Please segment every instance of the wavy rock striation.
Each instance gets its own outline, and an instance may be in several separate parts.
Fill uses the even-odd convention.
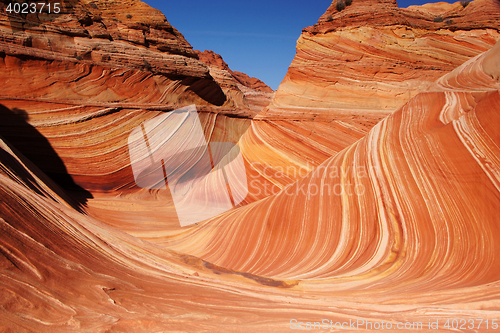
[[[45,172],[64,186],[79,189],[105,191],[126,187],[132,181],[126,143],[126,132],[158,114],[185,105],[196,104],[199,110],[213,115],[207,117],[207,134],[214,128],[217,133],[226,131],[223,125],[215,125],[217,116],[222,114],[242,118],[254,117],[257,110],[250,110],[244,96],[228,92],[211,74],[209,67],[199,59],[196,53],[180,33],[169,24],[162,13],[139,1],[62,1],[63,9],[61,14],[31,14],[24,16],[5,13],[6,3],[0,3],[0,77],[4,85],[0,95],[0,113],[3,119],[0,125],[0,134],[15,146]],[[242,120],[232,133],[240,133],[237,127],[244,128],[246,121]],[[110,144],[107,139],[116,135]]]
[[[416,6],[399,9],[395,0],[379,1],[354,1],[339,12],[336,0],[321,17],[315,25],[304,29],[297,43],[296,55],[271,104],[255,118],[264,120],[268,123],[255,123],[251,131],[268,133],[267,124],[272,123],[274,128],[294,136],[298,134],[300,151],[316,152],[324,156],[330,156],[355,142],[367,134],[374,125],[418,94],[430,88],[435,80],[454,69],[469,59],[491,48],[500,38],[500,3],[495,0],[477,0],[464,7],[459,3]],[[312,160],[309,154],[300,154],[275,140],[269,140],[270,144],[267,154],[277,154],[290,161],[283,162],[285,166],[289,163],[306,167],[311,165],[315,166],[326,159]],[[283,168],[283,164],[273,163],[269,166],[275,170]],[[325,146],[322,142],[325,137],[330,143]],[[311,139],[321,144],[309,144]],[[307,140],[301,139],[305,133]]]
[[[389,298],[429,293],[439,296],[447,290],[463,290],[465,298],[486,295],[485,301],[492,296],[488,290],[491,284],[497,286],[500,277],[497,254],[500,235],[496,211],[500,204],[500,137],[496,128],[500,120],[500,84],[497,67],[500,50],[499,42],[493,49],[471,60],[438,80],[428,91],[420,93],[395,112],[372,128],[364,138],[328,159],[304,178],[288,186],[277,194],[211,221],[168,244],[220,266],[276,279],[301,280],[302,288],[326,292],[347,292],[361,295],[368,287],[372,293],[378,291]],[[496,308],[495,302],[485,303]]]
[[[491,29],[455,31],[444,29],[432,33],[426,29],[398,26],[366,27],[351,28],[320,35],[311,35],[306,31],[298,41],[297,54],[286,77],[277,92],[274,100],[267,114],[273,116],[274,107],[286,110],[290,106],[290,112],[285,113],[297,118],[311,117],[309,110],[319,119],[324,113],[326,118],[339,114],[354,113],[367,115],[392,112],[418,93],[425,90],[439,77],[452,70],[471,57],[487,50],[499,39],[498,31]]]
[[[66,1],[66,14],[58,18],[1,16],[0,75],[6,83],[0,97],[0,326],[4,331],[25,332],[202,331],[289,332],[291,319],[306,322],[420,322],[427,331],[429,319],[440,321],[440,331],[457,331],[443,326],[447,319],[497,319],[500,308],[500,235],[497,213],[500,202],[500,116],[500,42],[492,47],[498,37],[495,2],[477,0],[465,7],[457,4],[435,4],[399,10],[393,1],[354,2],[338,13],[334,4],[316,24],[304,32],[294,62],[271,106],[254,119],[257,108],[243,88],[256,92],[257,86],[244,86],[216,56],[205,64],[160,13],[137,1]],[[143,123],[179,106],[196,102],[206,141],[239,143],[244,164],[230,164],[224,172],[232,176],[246,172],[249,194],[238,207],[200,223],[181,229],[169,189],[143,190],[135,184],[127,145],[129,134]],[[380,43],[390,37],[403,44],[403,33],[421,33],[403,45]],[[433,22],[436,15],[454,19],[456,29],[443,28],[447,22]],[[90,56],[76,52],[84,45],[105,45],[107,49],[92,49]],[[462,20],[464,12],[478,16],[475,24]],[[334,99],[330,93],[337,84],[343,99]],[[391,74],[385,69],[391,61],[399,70]],[[308,76],[311,89],[300,92]],[[368,89],[379,102],[369,104]],[[294,88],[304,96],[286,94]],[[352,331],[370,330],[361,325]],[[369,18],[373,24],[360,24]]]
[[[276,94],[272,104],[262,116],[277,117],[283,114],[287,118],[332,117],[346,114],[361,114],[370,117],[375,113],[387,114],[397,109],[418,93],[427,89],[436,79],[460,65],[467,60],[491,48],[499,38],[500,4],[495,0],[484,0],[474,1],[464,8],[459,2],[452,5],[441,3],[434,6],[412,6],[408,8],[398,8],[395,0],[379,1],[354,1],[342,11],[337,11],[336,0],[314,26],[304,29],[297,43],[297,54]]]
[[[139,1],[63,1],[62,14],[29,14],[26,18],[14,14],[2,14],[0,18],[0,47],[2,80],[8,84],[1,95],[69,102],[91,101],[98,103],[118,102],[127,103],[149,103],[174,107],[191,103],[229,107],[244,106],[242,100],[233,100],[231,96],[226,96],[210,74],[208,69],[181,34],[171,26],[160,12]],[[1,13],[5,13],[6,3],[0,3]]]
[[[500,94],[498,63],[499,43],[490,51],[473,59],[440,79],[426,92],[422,92],[370,130],[367,136],[328,159],[299,181],[292,182],[281,191],[202,223],[183,229],[138,218],[141,209],[166,213],[171,202],[166,192],[124,191],[113,199],[100,196],[90,199],[87,216],[73,209],[72,197],[56,185],[5,141],[0,141],[0,197],[2,238],[0,242],[0,270],[2,285],[2,327],[17,331],[45,331],[49,332],[127,330],[179,330],[232,329],[236,325],[250,331],[289,331],[291,317],[317,322],[327,318],[333,322],[351,320],[421,322],[426,326],[430,317],[443,325],[447,318],[479,316],[490,321],[497,317],[500,292],[498,258],[499,233],[496,212],[500,202],[499,122]],[[135,223],[141,223],[145,242],[124,232]],[[126,125],[127,113],[113,119]],[[248,179],[259,177],[249,169]]]

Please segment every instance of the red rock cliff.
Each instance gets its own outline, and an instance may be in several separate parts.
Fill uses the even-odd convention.
[[[212,76],[218,77],[221,86],[226,86],[228,91],[240,91],[244,94],[245,100],[253,110],[259,111],[270,103],[274,93],[272,89],[259,79],[247,76],[247,74],[231,70],[227,64],[220,55],[210,50],[201,51],[195,50],[201,61],[208,65],[211,70]]]
[[[210,74],[207,66],[200,61],[190,45],[178,31],[169,24],[162,13],[139,1],[64,1],[61,14],[30,14],[26,16],[5,13],[6,3],[0,3],[2,14],[0,18],[0,47],[2,80],[8,84],[2,92],[3,96],[17,96],[21,98],[41,98],[62,101],[82,100],[103,103],[110,102],[147,103],[173,107],[193,102],[200,105],[233,107],[242,103],[226,96]],[[91,81],[93,89],[87,88]]]
[[[174,29],[157,32],[166,41],[141,43],[148,30],[120,28],[117,23],[140,15],[148,22],[157,16],[140,2],[66,2],[81,11],[61,17],[62,21],[41,23],[32,18],[4,17],[0,74],[5,83],[0,105],[0,330],[8,332],[219,332],[289,332],[293,318],[307,322],[331,322],[424,323],[410,331],[426,331],[426,324],[438,320],[440,331],[458,331],[444,326],[451,318],[475,318],[473,331],[490,332],[486,327],[498,319],[500,292],[500,233],[497,214],[500,203],[500,62],[500,42],[493,46],[499,31],[487,28],[456,30],[433,28],[417,28],[383,23],[400,11],[391,1],[380,2],[392,15],[379,10],[358,13],[381,21],[373,26],[355,26],[356,14],[351,14],[354,28],[337,28],[328,17],[323,27],[332,31],[303,32],[295,60],[282,86],[280,105],[271,107],[257,119],[248,117],[248,109],[227,106],[239,103],[225,93],[224,80],[234,80],[227,69],[201,63]],[[249,192],[242,204],[208,220],[181,229],[170,190],[141,189],[134,183],[127,144],[130,132],[178,104],[198,103],[201,125],[208,141],[238,142],[245,163],[225,167],[228,175],[246,175]],[[461,8],[440,4],[409,9],[417,18]],[[99,9],[106,27],[86,18],[86,8]],[[101,37],[87,37],[85,30],[95,25]],[[46,173],[69,176],[56,184]],[[378,8],[377,2],[369,1],[358,8]],[[93,48],[96,40],[105,44],[108,51]],[[71,53],[90,45],[92,53]],[[151,60],[142,66],[136,53]],[[222,107],[216,105],[218,95],[226,97]],[[363,324],[352,331],[371,331]],[[431,75],[444,74],[431,83]],[[348,13],[349,7],[331,16]],[[168,43],[170,50],[158,50]],[[123,12],[128,5],[136,10]],[[189,125],[180,133],[190,133]],[[453,63],[465,62],[453,69]]]
[[[359,140],[376,124],[420,92],[430,88],[435,80],[459,66],[469,59],[491,48],[500,38],[500,3],[496,0],[475,0],[465,7],[458,2],[454,4],[441,3],[407,8],[398,8],[396,1],[354,1],[339,12],[335,0],[314,26],[305,28],[297,42],[296,55],[271,104],[259,114],[258,119],[266,119],[273,122],[273,129],[283,134],[289,132],[289,125],[284,126],[281,121],[297,120],[297,126],[308,128],[304,133],[308,138],[300,140],[301,149],[292,151],[276,142],[272,149],[277,149],[303,167],[312,163],[312,156],[327,156],[333,152],[337,152]],[[255,133],[256,137],[268,136],[269,130],[262,129],[262,133]],[[331,141],[328,145],[308,143],[311,138],[316,142]],[[275,167],[280,168],[285,166],[277,161]]]
[[[276,95],[267,115],[284,113],[289,116],[301,118],[301,107],[305,116],[340,113],[343,109],[351,114],[355,112],[365,115],[372,113],[386,114],[395,110],[419,92],[425,90],[435,80],[472,57],[491,48],[500,37],[500,3],[496,0],[476,0],[464,7],[458,2],[454,4],[440,3],[435,5],[415,6],[399,9],[395,0],[377,1],[367,1],[353,0],[351,5],[338,8],[335,0],[314,26],[305,28],[297,43],[297,53]]]

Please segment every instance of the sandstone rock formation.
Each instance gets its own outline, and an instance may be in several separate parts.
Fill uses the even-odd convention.
[[[301,180],[287,187],[276,195],[241,209],[242,219],[232,223],[225,217],[206,225],[206,230],[193,230],[199,244],[206,243],[208,247],[199,246],[192,254],[224,267],[282,279],[325,279],[338,277],[338,283],[332,283],[332,290],[348,288],[351,282],[358,286],[373,283],[380,287],[378,278],[387,282],[387,288],[397,289],[396,280],[403,279],[405,285],[411,281],[426,288],[445,288],[437,282],[443,275],[458,274],[446,288],[498,281],[499,277],[494,252],[498,241],[496,209],[500,203],[500,162],[498,158],[500,138],[494,124],[498,124],[500,101],[497,60],[500,55],[500,42],[492,50],[471,60],[438,80],[428,91],[419,94],[394,113],[379,123],[361,140],[331,157]],[[231,229],[232,239],[244,239],[243,244],[259,244],[250,248],[237,243],[213,244],[228,241],[218,237],[219,227]],[[366,274],[366,280],[358,281],[359,274]],[[468,276],[467,282],[458,277]],[[485,255],[478,263],[481,252]]]
[[[500,294],[498,208],[500,204],[500,113],[500,45],[495,18],[500,12],[491,1],[477,0],[465,7],[440,4],[398,10],[392,1],[368,1],[362,4],[354,2],[339,13],[333,5],[314,27],[307,29],[299,41],[297,56],[273,103],[256,118],[248,97],[229,92],[258,91],[239,82],[225,63],[200,58],[158,12],[137,1],[69,1],[64,4],[73,11],[59,19],[2,17],[0,75],[5,83],[0,98],[0,325],[6,332],[110,332],[202,331],[289,332],[292,322],[348,322],[423,323],[413,331],[429,331],[429,321],[439,320],[439,331],[457,331],[444,326],[447,319],[484,319],[481,327],[475,320],[473,331],[484,332],[498,316]],[[232,210],[195,225],[181,229],[169,189],[145,190],[135,185],[127,144],[128,135],[144,122],[178,106],[195,103],[200,112],[200,122],[207,141],[239,143],[245,164],[226,168],[229,174],[246,173],[249,193],[245,201]],[[419,34],[404,46],[381,46],[386,37],[403,43],[402,30]],[[430,17],[455,15],[457,30],[448,30]],[[466,10],[477,15],[476,27],[465,28],[459,14]],[[84,45],[106,45],[77,60],[74,51]],[[332,98],[330,80],[337,80],[342,99]],[[118,25],[129,20],[145,23],[139,29]],[[365,105],[368,89],[380,102]],[[403,19],[426,26],[409,29]],[[390,91],[406,91],[393,102]],[[392,61],[400,76],[385,69]],[[371,16],[373,24],[355,25]],[[163,28],[151,33],[156,19]],[[301,90],[309,76],[311,90]],[[361,324],[351,331],[370,330]],[[139,64],[147,57],[149,66]]]
[[[208,50],[202,52],[196,50],[200,60],[209,66],[211,74],[226,90],[226,95],[235,95],[241,97],[242,92],[246,101],[252,110],[259,111],[270,103],[274,95],[272,89],[259,79],[247,76],[247,74],[236,71],[232,71],[220,55]]]
[[[296,55],[271,104],[256,117],[273,123],[273,128],[283,133],[297,132],[307,134],[308,140],[299,140],[300,149],[295,148],[291,151],[278,141],[269,151],[284,156],[291,156],[288,162],[275,162],[271,165],[274,170],[282,168],[291,162],[305,169],[317,165],[310,155],[330,156],[360,139],[376,124],[420,92],[427,90],[438,78],[454,69],[469,59],[491,48],[500,38],[500,3],[496,0],[475,0],[464,8],[459,2],[453,4],[439,3],[435,5],[415,6],[399,9],[395,0],[353,1],[341,11],[337,11],[337,1],[333,1],[331,5],[314,26],[305,28],[297,43]],[[333,143],[317,145],[316,141],[324,142],[327,137]],[[258,122],[252,129],[268,126]],[[264,136],[270,131],[263,129]],[[292,123],[283,127],[283,122]]]
[[[53,101],[107,103],[113,102],[160,105],[171,108],[192,103],[209,106],[244,107],[242,100],[232,100],[230,96],[226,96],[210,74],[207,66],[200,61],[190,45],[178,31],[170,25],[160,12],[139,1],[65,1],[62,14],[30,14],[27,18],[17,14],[3,14],[0,23],[0,45],[2,82],[8,82],[1,95],[8,96],[16,95],[26,99],[44,99]],[[1,2],[0,7],[5,12],[6,2]],[[95,80],[103,81],[96,84]]]
[[[232,71],[232,74],[239,83],[249,88],[259,91],[271,93],[273,92],[273,90],[263,82],[255,77],[251,77],[244,73],[237,71]]]
[[[0,196],[2,238],[0,242],[2,287],[2,327],[10,330],[50,332],[125,330],[131,331],[173,330],[232,329],[235,325],[249,331],[288,331],[293,317],[307,321],[369,321],[420,322],[426,326],[430,317],[442,325],[453,316],[478,316],[491,322],[498,311],[498,234],[496,211],[499,204],[500,163],[498,159],[500,142],[496,130],[500,100],[497,62],[500,44],[490,52],[469,62],[437,81],[431,91],[422,93],[373,128],[365,138],[330,158],[312,173],[277,194],[182,231],[166,225],[142,224],[142,236],[153,242],[145,242],[122,231],[140,220],[126,217],[149,204],[139,200],[147,193],[124,193],[100,208],[106,218],[121,222],[111,227],[101,220],[76,213],[64,192],[6,142],[1,141]],[[158,192],[149,209],[169,205],[168,194]],[[357,195],[325,193],[343,186],[352,186]],[[324,190],[315,194],[299,190],[314,185]]]
[[[6,120],[0,123],[0,134],[20,149],[29,158],[35,161],[41,169],[67,186],[92,190],[106,190],[120,186],[111,181],[106,184],[92,176],[112,174],[126,168],[127,154],[126,149],[111,148],[106,142],[107,125],[117,124],[114,118],[118,113],[129,119],[131,127],[160,112],[195,103],[200,111],[231,115],[235,117],[252,117],[257,110],[250,110],[241,92],[239,96],[223,92],[224,88],[210,75],[210,71],[182,35],[168,23],[162,13],[139,1],[63,1],[64,8],[61,14],[31,14],[26,17],[5,13],[6,2],[1,2],[2,12],[0,16],[0,77],[4,85],[0,95],[1,111]],[[92,131],[92,137],[82,137],[81,132]],[[110,159],[115,161],[107,164],[95,160]],[[110,178],[123,179],[120,173]],[[122,124],[120,128],[126,131],[127,125]],[[100,148],[95,145],[101,142],[105,145]]]
[[[218,68],[218,69],[228,71],[239,84],[255,90],[272,93],[274,91],[263,82],[255,77],[251,77],[244,73],[236,71],[232,71],[227,64],[219,54],[217,54],[210,50],[201,51],[195,50],[198,55],[200,60],[206,64],[210,66]]]
[[[491,48],[500,37],[498,31],[500,27],[500,3],[496,0],[475,0],[464,8],[459,2],[452,4],[440,3],[435,6],[412,6],[408,8],[398,8],[396,0],[353,1],[351,5],[339,12],[336,8],[337,1],[333,1],[330,7],[314,26],[306,28],[297,43],[297,54],[266,115],[272,117],[285,113],[287,118],[310,118],[312,114],[320,118],[323,114],[328,119],[339,114],[353,114],[370,115],[374,113],[387,114],[394,111],[418,93],[427,89],[436,79],[460,65],[468,59]]]

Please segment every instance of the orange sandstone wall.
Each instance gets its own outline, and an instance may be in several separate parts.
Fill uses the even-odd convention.
[[[405,8],[398,8],[396,1],[354,1],[342,11],[337,10],[335,1],[315,25],[304,29],[297,43],[297,53],[268,110],[261,115],[266,118],[281,117],[303,119],[317,119],[356,114],[371,117],[377,114],[387,114],[396,110],[418,93],[427,89],[438,78],[473,57],[491,48],[500,37],[500,3],[495,0],[475,0],[464,8],[459,2],[453,4],[443,3]]]

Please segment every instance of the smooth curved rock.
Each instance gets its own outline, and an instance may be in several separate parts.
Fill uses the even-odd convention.
[[[197,225],[182,230],[141,216],[142,212],[167,213],[171,202],[167,193],[120,189],[113,197],[104,193],[89,201],[88,216],[76,212],[70,203],[71,198],[7,143],[0,141],[0,227],[3,235],[0,242],[0,270],[2,285],[2,317],[8,319],[2,327],[18,331],[20,327],[31,331],[172,330],[200,331],[199,326],[230,330],[234,322],[249,331],[289,331],[291,317],[320,322],[325,317],[335,322],[347,320],[421,322],[425,325],[430,317],[443,323],[452,316],[479,316],[490,321],[496,318],[499,290],[497,207],[500,203],[500,171],[498,126],[500,101],[500,82],[494,78],[500,47],[496,47],[489,52],[468,62],[437,81],[430,91],[419,94],[397,111],[374,127],[363,139],[329,158],[301,180],[291,183],[280,192]],[[151,116],[137,113],[122,114],[121,125],[132,127],[134,116]],[[152,241],[145,242],[124,232],[137,222],[143,223],[135,235]],[[231,133],[218,131],[216,137],[230,139]],[[214,124],[215,115],[207,114],[206,124]],[[262,318],[270,324],[255,323],[255,317]],[[324,189],[314,194],[311,185]],[[341,187],[345,192],[326,194]],[[32,112],[30,121],[37,121],[37,114]],[[77,129],[79,122],[67,124]],[[225,128],[238,124],[220,124]],[[88,129],[87,119],[81,126]]]
[[[352,287],[390,292],[408,290],[438,292],[446,289],[485,286],[489,283],[498,283],[498,266],[496,256],[498,239],[496,210],[500,203],[500,138],[494,124],[499,124],[500,82],[492,77],[488,69],[500,55],[498,45],[490,51],[473,59],[439,80],[429,92],[420,93],[393,114],[378,124],[361,140],[328,159],[301,180],[286,187],[282,191],[255,204],[241,208],[238,212],[215,219],[185,236],[199,245],[189,253],[226,268],[279,279],[300,280],[304,288],[356,292]],[[190,251],[177,239],[171,243],[183,251]],[[219,237],[222,232],[231,237]]]
[[[132,19],[165,20],[138,2],[65,2],[80,13],[67,16],[66,26],[51,21],[9,32],[11,21],[26,24],[27,19],[2,20],[0,75],[5,83],[0,100],[0,314],[0,329],[9,332],[112,332],[201,331],[289,332],[295,322],[315,322],[342,323],[346,322],[423,323],[412,331],[430,331],[429,322],[439,320],[439,331],[457,331],[443,326],[447,320],[463,318],[498,319],[500,288],[498,208],[500,204],[500,63],[500,42],[493,46],[499,30],[485,28],[495,15],[490,1],[478,0],[461,9],[455,4],[396,9],[393,1],[366,1],[363,5],[354,3],[341,12],[326,12],[356,22],[355,6],[372,9],[382,2],[389,14],[376,10],[360,16],[380,18],[380,24],[325,33],[319,31],[338,24],[321,19],[316,32],[306,32],[287,78],[301,78],[293,82],[285,80],[274,102],[283,101],[254,118],[257,109],[242,107],[231,96],[218,107],[225,83],[233,82],[227,69],[207,66],[197,59],[174,30],[157,34],[177,39],[178,51],[159,51],[155,45],[144,47],[139,29],[101,31],[94,9],[113,22],[129,20],[123,9],[133,5]],[[239,144],[243,163],[232,164],[225,169],[229,177],[246,173],[249,194],[234,208],[200,223],[181,228],[171,190],[164,188],[139,188],[133,175],[128,142],[131,133],[150,120],[187,103],[197,103],[200,141]],[[96,35],[118,51],[133,50],[180,60],[163,64],[165,72],[135,66],[134,59],[74,60],[66,52],[79,42],[92,42]],[[391,30],[391,20],[411,14],[415,21],[454,10],[476,12],[478,29],[448,31],[433,23],[431,28]],[[329,85],[316,80],[328,70],[345,90],[341,100],[331,98]],[[299,91],[308,76],[311,88],[300,96],[286,97],[286,89]],[[397,91],[405,81],[407,92],[391,102],[389,91]],[[400,74],[385,69],[389,61],[396,61]],[[367,91],[378,97],[379,104],[368,105]],[[236,84],[247,100],[252,88]],[[320,59],[307,66],[306,51]],[[423,59],[436,68],[414,67]],[[378,83],[363,90],[362,79]],[[27,45],[30,35],[33,41],[52,47]],[[362,324],[351,331],[372,330]],[[219,184],[208,179],[206,190]],[[176,166],[189,160],[179,155]],[[382,48],[381,41],[398,41]],[[382,108],[390,102],[397,110]],[[168,71],[182,73],[172,78]],[[332,67],[320,68],[322,61]],[[357,105],[354,92],[360,91]],[[418,31],[418,39],[408,36]],[[191,133],[188,125],[181,133]],[[487,331],[484,325],[474,331]]]
[[[484,0],[474,1],[464,8],[459,3],[418,6],[412,6],[406,9],[397,7],[396,1],[354,1],[339,13],[335,1],[314,26],[304,29],[297,43],[297,53],[271,105],[260,115],[265,119],[274,119],[283,116],[289,119],[330,119],[339,115],[350,114],[365,115],[370,118],[375,114],[390,114],[420,92],[426,90],[437,79],[472,57],[489,49],[499,40],[500,4],[495,0]]]
[[[490,49],[500,38],[500,4],[495,0],[472,1],[465,9],[460,3],[413,6],[409,8],[398,8],[396,1],[354,1],[339,13],[335,1],[315,25],[304,29],[297,43],[296,55],[272,102],[255,118],[270,121],[294,121],[298,128],[302,122],[319,122],[314,133],[322,137],[333,137],[335,153],[359,140],[376,124],[419,93],[430,88],[437,79],[477,55]],[[305,157],[298,162],[303,165],[316,163]],[[313,150],[320,149],[327,152],[323,145],[313,145]],[[278,149],[281,155],[291,154],[287,149]]]

